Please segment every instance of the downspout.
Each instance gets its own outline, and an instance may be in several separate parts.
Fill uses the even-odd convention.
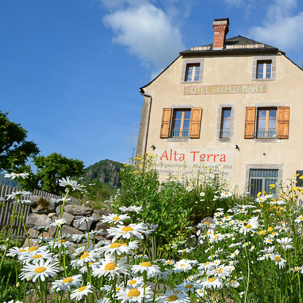
[[[150,99],[149,109],[148,116],[147,126],[146,130],[145,141],[144,152],[144,156],[145,156],[147,148],[147,142],[149,130],[150,116],[151,112],[152,100],[152,96],[144,94],[144,97],[149,97]]]

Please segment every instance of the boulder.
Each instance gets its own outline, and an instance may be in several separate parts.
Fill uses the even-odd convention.
[[[27,218],[26,221],[25,226],[29,228],[37,226],[46,226],[50,224],[51,223],[51,219],[46,215],[42,214],[31,213]]]
[[[49,233],[47,232],[43,232],[43,238],[50,238],[51,237]],[[38,237],[38,238],[42,238],[42,233],[40,233]]]
[[[64,211],[65,211],[75,216],[89,216],[93,213],[93,209],[91,208],[79,205],[66,205],[64,209]]]
[[[32,201],[32,205],[31,203],[33,213],[43,214],[47,214],[51,212],[54,212],[56,207],[56,202],[52,199],[48,197],[32,196],[30,196],[30,200]]]
[[[53,213],[49,213],[48,216],[50,218],[51,218],[57,215],[54,211]]]
[[[65,236],[69,235],[66,239],[69,241],[73,241],[72,237],[70,237],[74,234],[83,234],[82,232],[75,228],[68,225],[63,225],[61,229],[62,231],[62,235]]]
[[[97,220],[101,220],[101,219],[103,215],[106,216],[112,213],[104,210],[94,210],[94,213],[93,211],[92,217],[96,219]]]
[[[75,219],[73,223],[73,226],[78,229],[82,231],[87,231],[87,226],[88,224],[88,229],[91,230],[91,226],[93,222],[94,221],[90,220],[87,222],[83,222],[80,224],[78,220],[82,219],[84,217],[74,217],[79,219]]]
[[[54,237],[56,232],[57,226],[51,226],[48,231],[48,232],[50,236],[50,237]]]
[[[66,224],[68,225],[72,225],[73,222],[75,217],[69,213],[65,212],[63,212],[63,214],[62,218],[66,220]]]
[[[94,224],[93,223],[92,230],[98,231],[102,230],[104,234],[107,234],[107,230],[109,227],[109,225],[108,224],[104,224],[104,223],[99,222]]]
[[[38,238],[39,233],[40,232],[32,228],[29,228],[28,231],[29,237],[32,238]]]

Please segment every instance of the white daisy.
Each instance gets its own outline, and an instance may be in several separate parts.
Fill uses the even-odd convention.
[[[141,265],[133,265],[131,268],[131,269],[133,273],[138,273],[138,272],[142,273],[146,271],[148,276],[150,277],[161,272],[160,267],[158,265],[154,265],[149,262],[143,262],[139,264]]]
[[[127,226],[114,227],[110,227],[107,231],[108,231],[108,236],[114,236],[112,240],[112,242],[114,242],[120,237],[126,238],[129,239],[133,236],[139,238],[139,239],[143,239],[142,233],[144,233],[146,232],[146,228],[143,223],[138,223],[140,224],[131,224]]]
[[[123,254],[124,253],[129,253],[131,249],[128,245],[127,247],[127,243],[124,245],[120,243],[115,242],[105,246],[100,249],[103,253],[104,250],[106,256],[109,252],[112,256],[113,254],[114,256],[115,252],[119,255]],[[138,248],[138,246],[135,247]]]
[[[24,179],[28,177],[29,173],[12,173],[14,172],[6,174],[3,176],[6,177],[13,179],[17,179],[22,178]]]
[[[56,274],[59,270],[58,265],[57,267],[58,262],[50,263],[53,261],[49,260],[45,261],[41,259],[35,264],[26,264],[21,270],[22,273],[19,276],[22,280],[26,278],[32,278],[33,283],[34,282],[39,278],[43,281],[45,280],[45,277],[52,277],[56,275]]]
[[[73,291],[70,296],[71,299],[74,299],[78,300],[83,298],[82,297],[86,296],[90,293],[92,293],[93,286],[89,285],[91,284],[89,283],[85,286],[83,286]]]
[[[59,179],[59,186],[64,187],[66,187],[66,189],[77,190],[83,191],[81,190],[83,190],[82,186],[75,181],[69,179],[69,178],[68,176],[65,180],[65,178]]]
[[[208,278],[201,283],[202,285],[203,286],[210,289],[212,288],[214,289],[218,288],[218,289],[222,288],[222,281],[221,283],[220,279],[216,278]]]
[[[69,291],[73,290],[70,288],[74,287],[78,287],[81,285],[82,281],[82,275],[75,275],[63,279],[57,280],[56,279],[53,283],[52,281],[52,287],[51,292],[57,291]]]
[[[142,286],[144,283],[144,281],[142,277],[134,277],[130,280],[128,280],[127,285],[130,287],[135,287],[135,288],[139,286]]]
[[[128,302],[137,302],[141,303],[145,298],[145,301],[149,301],[149,300],[153,294],[152,290],[150,286],[147,286],[145,289],[145,296],[144,293],[144,287],[130,288],[129,287],[120,289],[117,293],[116,296],[118,300],[122,300],[121,303]]]
[[[181,292],[179,293],[174,293],[174,292],[170,290],[171,291],[166,291],[166,293],[165,294],[161,294],[156,300],[160,302],[161,303],[166,303],[170,302],[179,303],[185,303],[190,302],[190,300],[187,294]]]
[[[115,277],[116,275],[127,274],[128,274],[127,267],[127,266],[124,259],[117,260],[117,264],[115,264],[115,260],[112,258],[105,257],[107,258],[100,260],[101,264],[97,266],[93,267],[93,276],[100,278],[102,276],[108,276]]]
[[[122,222],[124,220],[129,219],[131,218],[127,215],[122,215],[124,214],[119,215],[115,214],[111,214],[107,216],[103,215],[101,219],[101,222],[104,223],[116,223],[114,224]]]

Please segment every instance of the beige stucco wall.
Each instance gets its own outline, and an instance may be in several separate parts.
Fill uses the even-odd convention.
[[[272,81],[252,80],[253,57],[258,55],[249,55],[196,57],[204,59],[203,82],[194,85],[220,85],[253,84],[268,84],[268,93],[191,95],[184,95],[184,87],[191,85],[186,83],[181,84],[181,76],[183,60],[181,56],[165,71],[154,81],[144,88],[145,94],[152,96],[152,105],[150,115],[149,133],[146,153],[157,153],[157,149],[169,148],[174,149],[226,149],[234,151],[234,159],[233,178],[229,181],[238,183],[241,193],[245,188],[247,175],[246,170],[249,165],[279,165],[280,175],[284,179],[295,176],[296,170],[303,170],[303,158],[300,153],[303,149],[303,141],[301,137],[301,130],[303,126],[303,71],[282,54],[276,55],[276,79]],[[265,140],[255,139],[244,139],[245,117],[246,106],[257,106],[261,104],[271,106],[290,106],[289,139],[269,139]],[[179,104],[203,108],[200,139],[190,139],[185,142],[172,142],[168,139],[160,139],[161,120],[163,108],[167,108]],[[235,104],[234,134],[232,142],[216,142],[217,118],[219,104]],[[151,148],[152,144],[157,148],[154,152]],[[240,146],[240,151],[235,149],[235,145]],[[185,57],[190,60],[195,57]]]

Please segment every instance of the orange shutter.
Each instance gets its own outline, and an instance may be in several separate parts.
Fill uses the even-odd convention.
[[[160,138],[167,138],[169,137],[170,123],[171,119],[171,115],[172,109],[170,108],[164,108],[163,111],[162,120],[161,129]]]
[[[280,106],[278,112],[278,138],[281,139],[288,139],[289,137],[289,115],[290,111],[289,107],[285,106]]]
[[[244,138],[247,139],[252,139],[254,138],[255,128],[255,111],[256,111],[255,107],[246,107],[245,127],[245,131]]]
[[[190,129],[189,133],[189,137],[192,138],[199,138],[200,136],[201,120],[202,112],[202,108],[192,108],[191,113]]]

